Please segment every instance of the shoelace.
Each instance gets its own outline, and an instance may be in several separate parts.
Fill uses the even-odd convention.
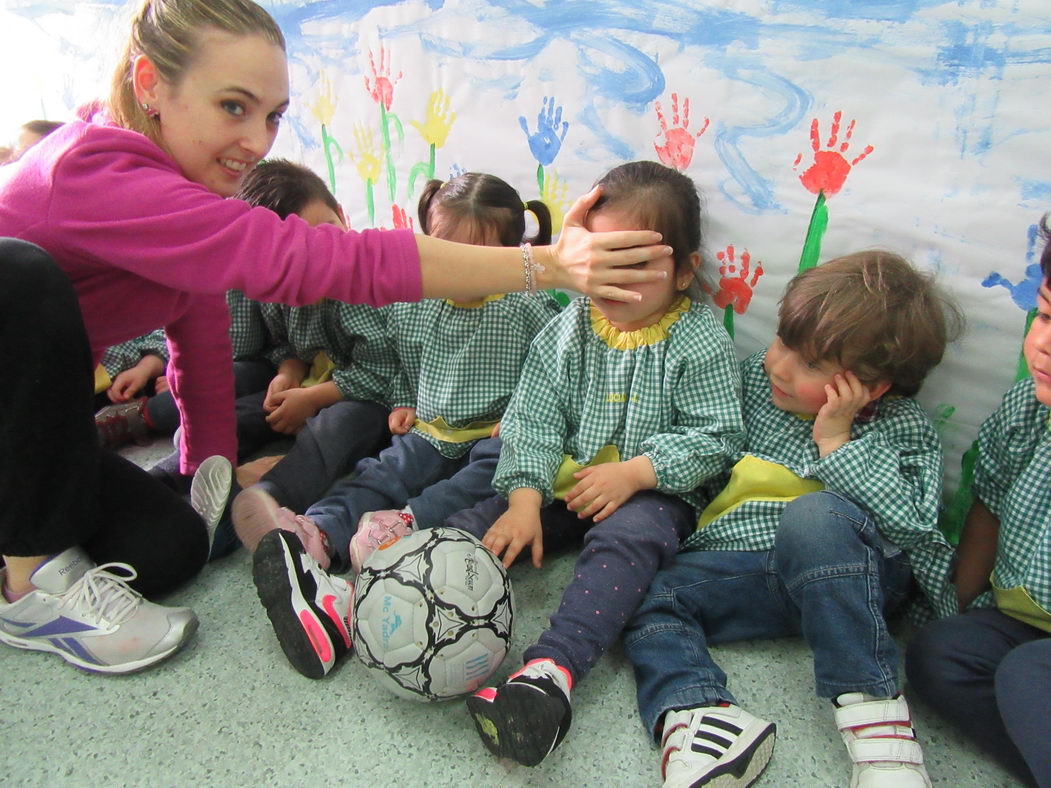
[[[103,621],[116,625],[123,623],[139,606],[142,600],[141,596],[126,584],[137,577],[137,572],[128,563],[110,562],[88,570],[63,596],[61,604],[97,621]],[[122,570],[127,576],[123,577],[106,570],[111,568]]]

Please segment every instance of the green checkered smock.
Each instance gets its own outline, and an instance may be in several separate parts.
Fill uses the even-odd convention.
[[[1033,378],[1026,378],[1013,386],[1005,395],[1001,405],[981,426],[978,437],[979,451],[973,486],[974,493],[1000,521],[997,554],[992,576],[994,586],[1004,589],[1024,588],[1034,602],[1046,611],[1051,611],[1051,461],[1050,409],[1036,399]],[[993,605],[992,595],[987,593],[974,603],[977,607]]]
[[[784,467],[802,479],[813,479],[868,511],[881,535],[908,553],[914,575],[936,615],[943,616],[957,613],[955,592],[949,581],[954,550],[938,528],[944,452],[928,415],[913,398],[884,396],[870,413],[863,412],[853,423],[850,442],[822,458],[812,438],[813,421],[778,408],[772,403],[769,380],[763,368],[764,350],[741,362],[744,419],[747,433],[746,453]],[[683,549],[761,551],[772,550],[780,516],[788,500],[747,500],[708,523],[685,541]],[[713,498],[730,479],[729,471],[707,488]],[[930,616],[930,610],[914,612],[918,619]]]
[[[556,300],[544,292],[529,296],[520,292],[487,298],[466,306],[458,306],[447,300],[432,299],[414,303],[397,303],[382,308],[387,326],[387,335],[396,350],[401,372],[386,401],[392,407],[416,407],[417,422],[412,431],[432,444],[444,457],[455,458],[464,455],[479,438],[446,440],[435,435],[467,431],[482,433],[502,418],[509,399],[519,379],[523,363],[533,337],[560,311]]]
[[[659,324],[630,332],[618,332],[585,297],[577,299],[535,339],[502,427],[503,446],[493,486],[504,497],[516,488],[529,487],[541,492],[545,505],[553,500],[556,475],[566,458],[582,467],[608,459],[626,461],[643,454],[651,460],[657,480],[656,490],[676,495],[695,507],[702,502],[695,489],[703,482],[722,473],[742,447],[744,438],[740,404],[740,379],[731,339],[705,306],[683,298]],[[616,456],[610,458],[608,446],[616,447]]]
[[[274,303],[261,303],[261,312],[265,325],[272,338],[272,344],[263,355],[278,367],[286,359],[297,358],[307,364],[312,364],[315,356],[326,347],[325,300],[310,305],[298,307]]]
[[[141,360],[143,356],[151,354],[160,357],[167,364],[169,357],[165,334],[162,329],[157,329],[147,334],[107,348],[100,359],[100,363],[112,380],[122,372],[132,368]]]
[[[234,361],[263,357],[265,351],[273,344],[261,312],[262,304],[249,298],[237,290],[230,290],[225,294],[231,318],[230,333]]]
[[[397,356],[386,335],[384,322],[379,309],[369,305],[345,303],[326,299],[324,309],[325,350],[335,365],[331,378],[345,399],[384,403],[398,373]]]

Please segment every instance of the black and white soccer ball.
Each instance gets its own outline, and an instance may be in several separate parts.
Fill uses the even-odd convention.
[[[353,623],[354,650],[376,679],[399,696],[419,700],[445,700],[474,692],[496,670],[508,652],[514,615],[514,600],[511,584],[500,561],[473,536],[450,527],[417,531],[375,552],[365,562],[356,580]]]

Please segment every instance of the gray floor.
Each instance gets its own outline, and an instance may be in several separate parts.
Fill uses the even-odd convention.
[[[380,688],[352,656],[322,682],[301,677],[285,661],[254,593],[248,556],[242,551],[208,566],[194,584],[164,601],[194,607],[202,623],[194,642],[167,663],[140,675],[104,677],[81,673],[54,656],[0,647],[3,713],[0,719],[0,752],[4,784],[43,786],[141,785],[297,786],[322,782],[354,786],[526,786],[659,786],[659,757],[637,721],[631,668],[619,650],[613,651],[573,693],[574,725],[566,741],[546,762],[533,769],[492,759],[479,741],[462,702],[426,704],[399,699]],[[802,640],[786,640],[719,647],[715,652],[743,706],[778,725],[778,742],[760,786],[846,786],[850,766],[833,724],[831,707],[813,696],[811,662]],[[913,709],[932,780],[935,786],[1007,787],[1017,784],[921,706]],[[511,572],[519,605],[512,652],[498,675],[514,670],[524,647],[540,632],[570,573],[575,556],[566,554],[547,560],[543,571],[519,564]],[[127,452],[135,461],[147,466],[171,445],[160,440],[151,447]]]

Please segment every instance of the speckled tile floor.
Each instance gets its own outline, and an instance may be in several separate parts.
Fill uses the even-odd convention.
[[[659,758],[637,719],[631,666],[616,648],[573,693],[574,721],[566,742],[540,766],[531,769],[491,758],[478,739],[462,702],[426,704],[396,698],[378,686],[353,657],[321,682],[300,677],[285,661],[254,593],[248,555],[243,550],[206,567],[195,583],[163,601],[194,607],[202,626],[189,646],[164,665],[143,673],[116,678],[81,673],[54,656],[0,647],[3,713],[0,719],[0,754],[6,786],[148,786],[295,786],[324,783],[354,786],[659,786]],[[829,704],[813,696],[811,662],[804,642],[794,639],[719,647],[716,654],[743,706],[778,725],[778,739],[771,763],[757,786],[847,786],[850,766],[835,729]],[[913,709],[934,786],[997,788],[1018,784],[922,706]],[[546,561],[542,572],[521,564],[512,570],[518,612],[512,651],[499,676],[515,668],[525,646],[541,631],[571,570],[575,555],[563,554]],[[158,440],[153,446],[127,452],[134,461],[148,466],[171,444]]]

